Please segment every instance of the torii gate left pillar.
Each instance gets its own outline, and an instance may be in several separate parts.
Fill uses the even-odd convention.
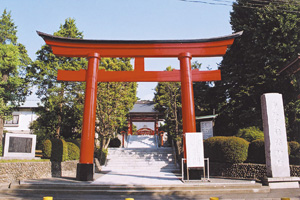
[[[193,88],[192,81],[214,81],[221,80],[220,70],[208,71],[191,70],[191,57],[205,57],[220,56],[224,55],[227,49],[233,42],[235,38],[240,36],[242,32],[223,37],[217,38],[194,40],[144,41],[120,41],[98,40],[88,40],[64,38],[38,32],[38,33],[52,49],[54,54],[58,56],[73,57],[88,57],[88,70],[70,71],[59,70],[57,80],[66,81],[86,81],[86,86],[85,101],[81,142],[80,162],[77,167],[77,179],[83,181],[89,181],[93,180],[94,146],[96,110],[97,82],[181,82],[182,97],[183,129],[183,135],[187,132],[196,132]],[[98,71],[100,57],[135,57],[135,67],[134,71],[108,71],[102,70]],[[144,57],[177,57],[180,61],[180,70],[171,71],[144,71]],[[185,141],[184,143],[184,153],[185,151]]]
[[[86,82],[85,99],[83,120],[82,129],[81,145],[80,158],[79,164],[77,166],[77,174],[76,176],[78,180],[83,180],[87,181],[89,180],[93,180],[94,147],[95,135],[96,108],[97,98],[97,88],[98,80],[97,82],[99,63],[100,57],[98,53],[88,54],[88,67],[86,75]]]

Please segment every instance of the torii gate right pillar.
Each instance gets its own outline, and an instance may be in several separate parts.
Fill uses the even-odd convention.
[[[178,58],[180,61],[181,84],[181,88],[182,108],[182,112],[183,130],[183,134],[187,133],[188,132],[196,132],[195,110],[194,107],[194,99],[193,84],[191,70],[191,59],[192,57],[190,53],[181,53]],[[183,137],[184,158],[185,157],[186,159],[186,156],[185,137]]]

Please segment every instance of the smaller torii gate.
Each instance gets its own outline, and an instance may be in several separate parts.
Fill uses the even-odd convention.
[[[219,70],[207,71],[191,70],[191,61],[192,57],[204,57],[223,56],[229,46],[233,44],[235,38],[240,36],[242,32],[223,37],[206,39],[182,40],[142,40],[138,41],[110,40],[94,40],[76,39],[59,37],[47,34],[41,32],[37,32],[52,49],[54,54],[58,56],[73,57],[86,57],[88,60],[88,70],[71,71],[59,70],[57,80],[64,81],[86,81],[85,100],[82,130],[80,154],[80,160],[77,169],[77,180],[88,181],[93,180],[94,145],[97,92],[97,82],[181,82],[182,106],[183,134],[190,132],[196,132],[196,128],[194,104],[193,82],[198,81],[216,81],[221,80],[221,74]],[[168,71],[144,71],[144,57],[175,57],[179,59],[180,63],[180,70]],[[134,71],[111,71],[99,70],[99,61],[101,57],[130,57],[135,58],[135,66]],[[185,140],[183,142],[185,151]]]

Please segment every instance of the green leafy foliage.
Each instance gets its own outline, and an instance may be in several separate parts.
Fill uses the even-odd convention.
[[[68,152],[68,160],[79,160],[80,156],[80,151],[79,147],[75,144],[71,142],[67,142]]]
[[[81,139],[79,138],[75,139],[66,139],[66,142],[70,142],[74,144],[80,149],[81,143]]]
[[[299,143],[295,141],[290,141],[292,142],[288,142],[288,144],[290,148],[290,155],[295,155],[300,149],[300,144]]]
[[[257,127],[253,126],[251,127],[240,129],[239,129],[237,134],[236,135],[236,136],[244,139],[248,141],[248,142],[252,142],[253,140],[262,139],[264,138],[264,134],[263,131],[262,131]]]
[[[164,113],[165,124],[161,127],[161,130],[166,132],[175,139],[181,139],[182,135],[182,119],[181,106],[182,108],[181,101],[181,84],[177,82],[162,82],[158,83],[155,89],[155,93],[154,102],[156,103],[155,108],[162,113]],[[170,71],[174,70],[170,67],[166,67],[166,71]]]
[[[300,145],[299,143],[295,141],[292,141],[288,143],[290,148],[290,154],[289,156],[290,164],[296,165],[300,165]]]
[[[40,133],[45,134],[50,138],[58,138],[62,136],[65,138],[75,138],[80,135],[81,130],[85,83],[79,82],[59,82],[56,80],[57,76],[57,72],[59,69],[66,70],[73,70],[86,69],[87,63],[86,59],[82,58],[76,58],[58,57],[53,54],[51,48],[45,44],[37,53],[37,59],[28,70],[28,76],[33,83],[38,87],[37,94],[41,99],[42,105],[38,108],[37,112],[39,116],[35,126],[32,126],[34,132],[39,136]],[[77,29],[74,19],[69,18],[65,20],[65,24],[61,25],[59,31],[55,32],[54,35],[63,37],[67,37],[81,39],[83,38],[82,32]]]
[[[0,145],[0,157],[4,156],[3,155],[3,148],[1,143]]]
[[[241,138],[235,137],[224,137],[220,136],[218,137],[211,137],[204,141],[205,153],[205,157],[210,157],[208,158],[212,161],[218,162],[237,163],[242,163],[247,159],[248,153],[248,147],[249,143],[245,140]]]
[[[11,18],[11,14],[5,10],[4,11],[0,18],[0,143],[2,143],[3,129],[3,124],[5,119],[10,119],[12,110],[14,108],[24,101],[27,94],[29,93],[28,88],[29,83],[25,75],[26,73],[25,68],[31,64],[31,61],[27,54],[25,47],[21,44],[17,42],[17,38],[16,34],[17,32],[15,24]]]
[[[256,4],[255,8],[249,9],[246,5],[250,2],[247,0],[237,0],[234,4],[231,16],[231,23],[233,32],[244,31],[241,38],[237,39],[227,52],[220,66],[222,73],[222,81],[216,83],[215,92],[212,97],[218,97],[218,102],[216,106],[218,115],[215,128],[218,135],[222,135],[224,127],[227,127],[227,133],[234,134],[240,128],[253,126],[262,127],[260,103],[260,96],[265,93],[275,92],[283,94],[285,105],[295,100],[300,91],[291,83],[290,77],[282,75],[278,76],[278,71],[287,64],[287,62],[297,55],[300,51],[300,13],[300,6],[297,0],[290,0],[285,3],[278,3],[278,1],[265,1]],[[290,139],[299,138],[299,131],[296,133],[294,125],[298,123],[294,120],[289,120],[289,135]],[[293,110],[286,111],[288,118],[292,117],[294,112]]]
[[[68,146],[67,142],[66,142],[62,139],[52,139],[51,141],[52,145],[51,156],[50,160],[53,161],[62,162],[68,160]]]
[[[43,147],[42,150],[43,154],[43,158],[45,158],[50,159],[51,157],[52,148],[52,144],[51,140],[47,139],[49,140],[45,140],[43,143]]]
[[[130,82],[102,82],[98,84],[97,101],[96,118],[97,116],[96,127],[96,131],[99,135],[100,143],[100,148],[106,149],[108,147],[110,139],[111,138],[115,137],[116,133],[119,133],[123,130],[127,129],[127,116],[126,116],[137,100],[136,95],[137,84]],[[99,69],[104,69],[107,71],[131,71],[134,69],[130,63],[130,58],[102,58],[100,64]]]
[[[249,144],[248,155],[248,161],[254,163],[258,163],[262,164],[266,163],[265,154],[265,152],[264,139],[258,139],[253,141]]]

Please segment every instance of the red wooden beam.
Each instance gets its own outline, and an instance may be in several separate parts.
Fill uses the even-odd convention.
[[[225,54],[228,47],[233,43],[235,38],[240,36],[243,32],[239,32],[228,36],[205,39],[183,40],[126,40],[91,40],[81,39],[65,38],[51,35],[40,32],[37,32],[45,41],[47,45],[51,46],[54,54],[58,56],[75,57],[87,57],[88,54],[97,52],[102,57],[177,57],[184,52],[189,52],[192,57],[204,57],[221,56]]]
[[[98,70],[98,82],[181,82],[180,70],[168,71],[112,71]],[[221,80],[221,74],[220,70],[203,71],[199,71],[197,68],[192,71],[192,76],[193,82],[208,81],[216,81]],[[86,70],[72,71],[62,70],[58,70],[57,80],[64,81],[79,81],[83,82],[86,78]]]

